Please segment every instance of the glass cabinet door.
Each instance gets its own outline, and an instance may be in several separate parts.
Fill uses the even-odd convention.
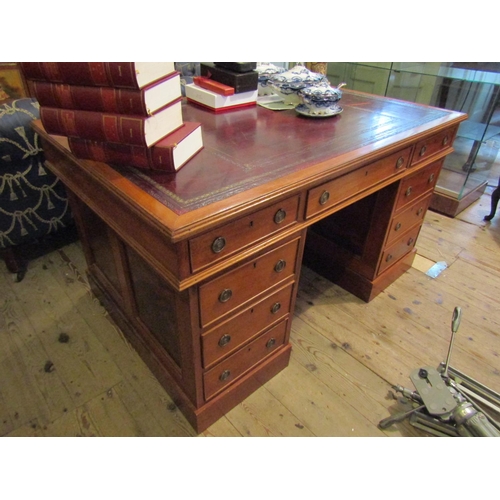
[[[490,181],[496,184],[499,181],[492,177],[491,171],[495,164],[500,146],[500,63],[468,63],[410,62],[375,63],[371,62],[329,63],[327,74],[332,86],[345,81],[347,88],[468,113],[468,119],[460,125],[454,146],[456,151],[447,157],[438,181],[431,209],[454,216],[479,198]]]

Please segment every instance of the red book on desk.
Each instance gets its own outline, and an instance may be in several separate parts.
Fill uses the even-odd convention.
[[[131,89],[101,86],[75,85],[34,80],[29,80],[28,85],[41,106],[57,108],[74,109],[132,115],[149,116],[181,96],[180,74],[176,72],[141,89]]]
[[[139,168],[175,172],[188,162],[194,155],[202,149],[203,144],[201,124],[197,122],[185,122],[181,127],[151,147],[135,146],[101,142],[72,137],[68,138],[69,145],[72,152],[78,158],[94,160],[112,164],[129,165]]]
[[[177,100],[160,110],[151,116],[147,117],[135,115],[125,115],[88,111],[46,107],[40,106],[40,118],[45,129],[49,134],[83,138],[98,141],[149,147],[180,127],[183,123],[181,104],[181,98]]]
[[[48,81],[58,83],[64,83],[78,85],[108,86],[122,88],[140,89],[176,70],[173,62],[47,62],[21,62],[20,66],[26,79]]]

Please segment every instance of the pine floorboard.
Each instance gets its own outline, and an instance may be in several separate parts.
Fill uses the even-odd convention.
[[[489,192],[454,219],[429,211],[417,242],[418,255],[414,267],[368,304],[303,266],[291,334],[292,352],[290,365],[204,432],[199,437],[427,437],[426,433],[403,421],[385,430],[378,429],[378,421],[401,409],[402,401],[391,392],[392,383],[410,387],[409,372],[421,366],[436,366],[446,358],[451,332],[451,316],[456,305],[462,307],[462,320],[454,344],[451,365],[500,393],[500,214],[489,223],[482,220],[489,211]],[[20,283],[0,264],[0,435],[5,437],[68,436],[89,436],[196,437],[188,422],[92,294],[85,277],[85,260],[78,240],[31,261],[24,279]],[[425,269],[437,262],[445,262],[447,267],[435,279],[425,274]]]

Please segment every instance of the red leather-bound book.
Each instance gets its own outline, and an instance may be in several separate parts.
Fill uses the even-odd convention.
[[[20,66],[26,79],[48,81],[56,83],[64,83],[78,85],[109,86],[113,87],[139,89],[175,71],[174,62],[149,62],[144,63],[138,62],[21,62]]]
[[[134,115],[149,116],[181,96],[180,74],[176,72],[141,89],[127,89],[114,87],[73,85],[33,80],[27,82],[32,90],[34,96],[41,106],[60,108]]]
[[[173,172],[178,170],[203,148],[202,128],[199,122],[185,122],[181,127],[167,136],[151,147],[135,146],[101,142],[72,137],[68,138],[69,145],[72,152],[78,158],[105,162],[111,164],[128,165],[143,169],[159,170]]]
[[[181,104],[181,98],[177,100],[160,110],[151,116],[147,117],[132,115],[124,115],[98,112],[47,107],[40,106],[40,118],[45,129],[49,134],[83,138],[98,141],[144,146],[151,146],[181,126],[183,122]]]

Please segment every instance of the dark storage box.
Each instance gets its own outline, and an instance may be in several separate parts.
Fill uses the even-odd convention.
[[[201,75],[208,77],[216,81],[234,88],[236,93],[239,93],[257,90],[258,86],[258,74],[256,71],[252,71],[241,73],[222,68],[217,66],[213,63],[200,63],[200,69]]]
[[[256,69],[256,62],[213,62],[216,66],[240,73],[248,72]]]

